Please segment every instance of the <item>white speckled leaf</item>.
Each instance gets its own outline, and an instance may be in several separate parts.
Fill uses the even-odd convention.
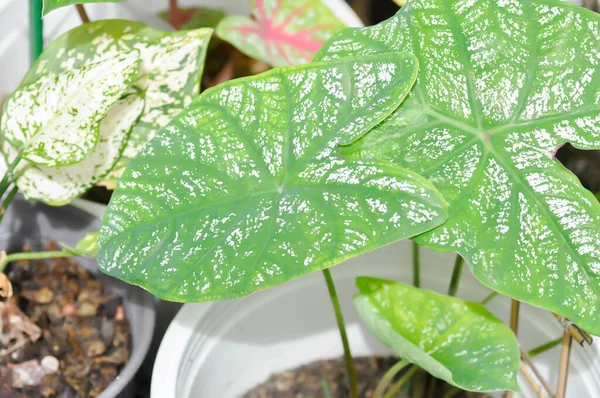
[[[337,18],[333,12],[320,0],[250,0],[253,18],[242,16],[226,16],[217,27],[217,35],[222,39],[232,44],[238,49],[249,56],[275,66],[300,65],[311,61],[321,46],[339,30],[345,28],[346,24]]]
[[[373,28],[344,31],[329,42],[320,54],[322,59],[405,50],[418,56],[421,66],[419,79],[407,101],[385,122],[344,153],[367,158],[388,159],[428,177],[449,202],[450,220],[446,223],[416,240],[438,250],[457,251],[467,259],[477,277],[485,284],[504,294],[567,316],[591,333],[600,334],[600,204],[553,156],[556,148],[567,142],[584,149],[600,149],[600,16],[566,2],[547,0],[480,0],[476,1],[411,0],[396,16]]]
[[[141,115],[144,107],[144,100],[138,95],[132,94],[123,99],[118,101],[111,107],[106,116],[101,122],[99,128],[100,134],[98,142],[92,153],[80,163],[74,165],[61,167],[43,167],[25,163],[18,166],[17,173],[18,177],[16,183],[21,193],[29,200],[39,200],[51,205],[60,206],[67,204],[80,196],[97,183],[109,173],[120,158],[125,147],[131,130]],[[15,149],[8,143],[4,142],[3,149],[9,163],[13,160],[16,153]]]
[[[152,138],[157,131],[165,125],[198,95],[204,64],[205,55],[213,30],[208,28],[182,32],[161,32],[141,23],[122,20],[106,20],[84,24],[66,33],[51,43],[25,77],[24,82],[32,82],[47,73],[71,70],[103,59],[110,58],[135,49],[140,52],[142,62],[139,76],[134,86],[144,92],[146,104],[143,114],[133,130],[125,151],[118,167],[111,174],[111,186],[118,179],[129,160],[134,157],[141,147]]]
[[[72,165],[80,162],[87,157],[96,145],[99,135],[98,125],[112,105],[127,91],[138,75],[140,64],[139,52],[133,51],[120,56],[102,61],[71,71],[46,75],[34,83],[22,86],[6,101],[0,123],[0,129],[3,139],[15,148],[22,151],[22,157],[34,164],[47,167]]]
[[[50,12],[59,8],[71,5],[90,3],[113,2],[121,2],[124,0],[43,0],[43,14],[44,16]]]
[[[231,81],[206,91],[141,151],[124,174],[111,200],[101,229],[99,263],[103,272],[143,287],[159,297],[175,301],[200,301],[236,298],[332,265],[382,245],[431,229],[445,220],[445,204],[441,196],[420,176],[397,167],[377,162],[342,159],[338,153],[338,145],[351,143],[390,114],[400,103],[412,86],[417,73],[416,58],[407,54],[397,53],[275,70],[253,77]]]
[[[354,303],[361,318],[374,335],[381,341],[392,348],[402,359],[415,364],[434,376],[464,390],[484,392],[511,390],[520,391],[516,378],[519,370],[520,354],[517,340],[510,329],[490,313],[480,304],[465,301],[452,297],[391,281],[368,277],[359,277],[356,282],[359,292],[354,297]]]

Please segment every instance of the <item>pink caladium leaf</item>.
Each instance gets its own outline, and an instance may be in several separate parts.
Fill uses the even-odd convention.
[[[229,16],[223,19],[217,27],[217,36],[230,43],[242,52],[251,57],[265,62],[274,67],[292,65],[298,65],[311,62],[314,56],[321,46],[339,30],[347,26],[322,0],[251,0],[252,17],[240,16]],[[347,7],[346,3],[340,2],[340,7]]]

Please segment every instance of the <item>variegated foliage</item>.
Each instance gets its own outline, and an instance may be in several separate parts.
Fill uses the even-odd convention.
[[[175,301],[204,301],[239,297],[333,265],[374,248],[430,229],[446,220],[444,200],[422,177],[395,166],[375,161],[351,160],[339,157],[338,146],[353,142],[386,117],[399,105],[412,86],[417,74],[416,58],[407,54],[396,53],[373,57],[362,57],[276,70],[258,76],[231,81],[206,91],[158,134],[130,164],[113,196],[106,213],[100,237],[99,263],[102,271],[147,289],[159,297]]]
[[[479,280],[503,294],[566,315],[591,333],[600,334],[600,204],[553,156],[557,148],[567,142],[584,149],[600,149],[600,15],[559,0],[410,0],[396,16],[374,27],[343,31],[325,45],[317,58],[327,60],[350,56],[405,51],[416,55],[421,63],[419,79],[407,101],[389,118],[360,141],[343,150],[345,155],[367,159],[388,160],[426,176],[449,201],[450,218],[447,223],[417,238],[418,242],[437,250],[457,251],[466,258]]]
[[[356,282],[359,292],[354,297],[354,303],[360,316],[372,333],[381,341],[392,348],[401,358],[422,368],[432,375],[464,390],[483,392],[511,390],[520,391],[516,377],[519,371],[520,355],[517,340],[511,330],[484,308],[481,304],[469,302],[395,282],[367,277],[359,277]]]
[[[253,18],[242,16],[226,16],[217,27],[217,35],[222,39],[232,44],[242,52],[251,57],[273,66],[297,65],[311,62],[314,56],[321,46],[339,30],[346,27],[345,23],[338,19],[332,10],[320,0],[250,0]]]
[[[201,29],[183,32],[162,32],[140,23],[121,20],[105,20],[82,25],[68,32],[51,43],[25,77],[24,82],[29,83],[37,80],[46,74],[72,70],[134,50],[140,51],[141,59],[141,70],[134,85],[135,91],[140,92],[146,102],[141,116],[134,126],[121,159],[106,181],[106,185],[113,188],[127,163],[154,134],[178,113],[198,95],[200,80],[202,74],[206,50],[213,29]],[[133,102],[131,106],[137,106],[137,102]]]

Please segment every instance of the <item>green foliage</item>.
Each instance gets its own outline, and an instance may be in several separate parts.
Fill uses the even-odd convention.
[[[43,16],[54,10],[63,7],[71,5],[90,3],[113,2],[121,2],[124,0],[43,0]]]
[[[367,277],[359,277],[356,282],[359,292],[354,298],[355,305],[362,319],[373,334],[381,341],[392,348],[404,360],[415,364],[435,376],[462,389],[481,392],[486,391],[520,390],[516,378],[519,368],[520,354],[516,338],[510,329],[492,315],[480,304],[465,301],[452,297],[391,281]]]
[[[222,39],[230,43],[246,55],[274,66],[298,65],[310,62],[321,46],[339,30],[347,26],[320,0],[250,0],[253,18],[242,16],[226,16],[217,27],[217,35]]]
[[[224,11],[217,9],[202,7],[192,7],[188,8],[182,8],[178,10],[178,15],[177,22],[179,23],[178,30],[186,30],[204,28],[216,28],[218,24],[226,15]],[[164,11],[159,13],[160,18],[168,22],[171,20],[169,11]]]
[[[198,95],[206,51],[213,29],[201,29],[183,32],[161,32],[141,23],[122,20],[107,20],[84,24],[66,33],[50,44],[30,70],[24,79],[25,84],[33,82],[47,74],[73,70],[89,64],[133,50],[139,51],[142,60],[140,72],[134,84],[135,89],[143,94],[145,101],[143,113],[133,128],[120,161],[107,179],[106,184],[109,188],[113,188],[129,160],[134,157],[141,147],[152,138],[159,129],[165,125]]]
[[[75,247],[72,247],[63,243],[60,244],[64,251],[68,252],[75,256],[79,256],[92,258],[96,258],[98,253],[98,244],[99,232],[92,233],[88,233],[77,243]]]
[[[480,1],[411,0],[393,18],[370,28],[345,30],[328,42],[317,57],[324,60],[350,56],[404,51],[416,54],[420,63],[419,79],[408,99],[394,114],[360,141],[342,150],[345,155],[366,159],[390,160],[425,176],[439,189],[449,203],[450,218],[447,223],[417,238],[418,242],[435,250],[459,252],[468,262],[479,280],[501,293],[564,315],[591,333],[600,333],[598,314],[600,306],[600,204],[553,156],[555,149],[566,142],[585,149],[600,149],[600,95],[598,57],[600,53],[600,16],[569,3],[555,0],[526,0],[518,2]]]
[[[353,142],[388,116],[401,102],[412,86],[417,74],[416,58],[408,54],[392,53],[374,57],[347,58],[341,61],[274,70],[258,76],[231,81],[206,91],[141,151],[124,174],[107,210],[100,236],[99,265],[104,272],[147,289],[159,297],[175,301],[204,301],[239,297],[333,265],[382,245],[428,230],[445,221],[445,203],[431,185],[419,176],[398,167],[375,161],[349,160],[339,157],[338,146]]]

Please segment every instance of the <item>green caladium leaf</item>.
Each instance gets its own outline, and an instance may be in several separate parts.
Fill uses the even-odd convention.
[[[130,159],[134,157],[141,147],[153,137],[156,132],[165,125],[198,95],[201,75],[202,75],[206,50],[213,29],[201,29],[183,32],[161,32],[141,23],[121,20],[105,20],[82,25],[68,32],[51,43],[25,77],[25,83],[35,81],[43,75],[73,69],[135,49],[139,52],[142,60],[140,73],[134,87],[144,92],[146,104],[143,114],[133,130],[122,158],[116,168],[111,174],[109,185],[111,189]]]
[[[80,4],[90,3],[113,2],[121,2],[124,0],[43,0],[43,15],[45,15],[52,11],[66,6]]]
[[[139,95],[132,94],[116,102],[109,110],[106,116],[100,123],[100,136],[97,144],[90,155],[81,162],[74,165],[61,167],[44,167],[26,163],[19,164],[16,173],[17,177],[16,183],[21,193],[29,200],[39,200],[51,205],[60,206],[67,204],[80,196],[104,178],[113,168],[121,156],[133,127],[139,119],[144,108],[144,99]],[[18,153],[8,142],[3,142],[3,150],[10,164]]]
[[[336,17],[334,13],[320,0],[250,0],[253,18],[242,16],[226,16],[217,27],[217,36],[230,43],[246,55],[274,66],[298,65],[310,62],[321,46],[339,30],[346,27],[346,24]]]
[[[516,377],[519,371],[520,355],[517,341],[511,330],[479,304],[465,301],[452,297],[391,281],[368,277],[359,277],[356,282],[359,292],[354,297],[354,303],[361,318],[370,330],[379,340],[393,349],[402,359],[417,365],[436,377],[464,390],[483,392],[511,390],[520,391]]]
[[[76,256],[79,256],[92,258],[96,258],[98,251],[98,245],[99,231],[87,234],[73,247],[61,242],[60,244],[64,250],[71,253]]]
[[[550,0],[476,1],[410,0],[396,16],[372,28],[344,31],[330,41],[318,56],[322,60],[354,55],[406,51],[417,55],[421,64],[419,79],[407,101],[384,123],[372,131],[366,138],[344,150],[343,154],[369,158],[387,159],[428,177],[449,202],[450,220],[443,225],[416,240],[436,250],[459,252],[467,260],[480,281],[505,295],[546,308],[569,318],[591,333],[600,334],[598,315],[600,308],[600,207],[597,200],[553,156],[556,148],[567,142],[584,149],[600,148],[600,75],[596,54],[600,54],[600,16],[566,2]]]
[[[222,10],[204,7],[191,7],[189,8],[182,8],[177,11],[176,18],[176,28],[180,30],[186,30],[202,28],[216,28],[218,24],[227,14]],[[159,13],[159,17],[167,22],[171,22],[171,18],[170,11],[164,11]]]
[[[102,271],[148,290],[159,297],[174,301],[200,301],[236,298],[333,265],[379,246],[431,229],[446,220],[444,199],[421,177],[398,167],[374,161],[346,160],[338,155],[338,144],[350,144],[386,117],[399,105],[416,78],[417,64],[413,55],[394,53],[375,57],[348,58],[342,61],[275,70],[253,77],[234,80],[207,90],[145,147],[129,166],[111,200],[101,229],[99,263]]]
[[[6,101],[0,122],[0,129],[4,141],[21,152],[23,158],[36,165],[51,167],[58,166],[68,166],[80,162],[88,156],[96,145],[99,137],[99,124],[110,108],[130,87],[137,77],[140,67],[140,58],[137,50],[120,56],[95,63],[75,70],[46,75],[34,83],[22,86]]]

